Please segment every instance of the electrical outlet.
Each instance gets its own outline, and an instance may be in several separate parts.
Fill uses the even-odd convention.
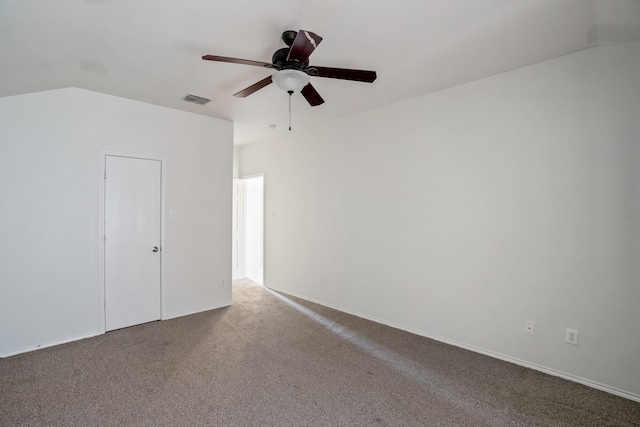
[[[320,286],[324,286],[325,284],[325,280],[324,276],[319,276],[318,278],[318,282]]]
[[[225,277],[221,277],[221,281],[220,282],[221,286],[224,286],[226,281],[226,278]]]
[[[578,337],[579,333],[577,329],[566,328],[566,332],[565,339],[566,343],[572,344],[574,345],[578,345]]]
[[[535,332],[534,321],[528,321],[525,321],[525,333],[531,335],[535,335]]]

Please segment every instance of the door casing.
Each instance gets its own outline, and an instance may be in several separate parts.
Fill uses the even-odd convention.
[[[245,203],[245,192],[244,194],[245,181],[241,179],[233,179],[233,207],[232,230],[232,281],[246,278],[245,269],[245,211],[244,207]]]
[[[99,257],[99,303],[98,307],[99,315],[99,330],[102,335],[106,332],[106,321],[105,298],[106,285],[105,276],[105,206],[106,186],[105,173],[107,156],[115,156],[146,160],[152,160],[159,161],[161,165],[160,224],[160,286],[161,308],[160,306],[161,319],[164,319],[164,313],[166,313],[166,303],[164,285],[164,251],[165,221],[165,213],[166,166],[166,162],[164,158],[154,156],[112,151],[100,150],[100,161],[99,178],[100,182],[99,207],[99,233],[98,237]]]

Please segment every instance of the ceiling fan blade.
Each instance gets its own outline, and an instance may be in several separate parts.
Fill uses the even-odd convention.
[[[301,91],[301,93],[311,106],[317,106],[323,104],[324,100],[322,98],[313,86],[309,82]]]
[[[248,96],[261,89],[272,83],[272,76],[268,76],[268,77],[242,90],[238,92],[233,95],[235,97],[243,98]]]
[[[212,55],[205,55],[201,57],[204,60],[233,63],[248,65],[257,66],[268,68],[274,68],[276,67],[272,64],[264,62],[249,60],[228,57]]]
[[[317,47],[322,40],[322,38],[316,34],[305,30],[299,30],[293,43],[289,51],[287,58],[288,61],[295,60],[303,64],[307,61],[310,55]]]
[[[376,71],[360,70],[348,69],[311,66],[303,71],[312,76],[357,81],[371,83],[376,80],[377,76]]]

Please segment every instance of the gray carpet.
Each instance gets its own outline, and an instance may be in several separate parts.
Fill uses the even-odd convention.
[[[112,332],[101,336],[0,360],[0,425],[8,426],[375,426],[640,426],[640,404],[574,383],[414,335],[246,283],[234,283],[234,306],[167,321],[151,323]]]

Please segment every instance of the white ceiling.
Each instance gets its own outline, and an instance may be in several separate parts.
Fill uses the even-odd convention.
[[[272,138],[287,129],[288,118],[287,95],[273,84],[242,100],[231,95],[268,75],[274,71],[245,65],[203,61],[201,55],[212,54],[270,62],[273,51],[284,46],[279,35],[287,29],[312,31],[325,38],[310,58],[311,65],[376,70],[379,78],[372,84],[312,77],[312,82],[326,103],[313,108],[298,94],[293,97],[293,130],[316,126],[329,120],[478,79],[597,45],[603,42],[634,43],[639,42],[640,0],[269,0],[243,0],[227,1],[205,0],[0,0],[0,97],[71,86],[234,121],[236,144]],[[188,93],[212,99],[204,107],[181,101]]]

